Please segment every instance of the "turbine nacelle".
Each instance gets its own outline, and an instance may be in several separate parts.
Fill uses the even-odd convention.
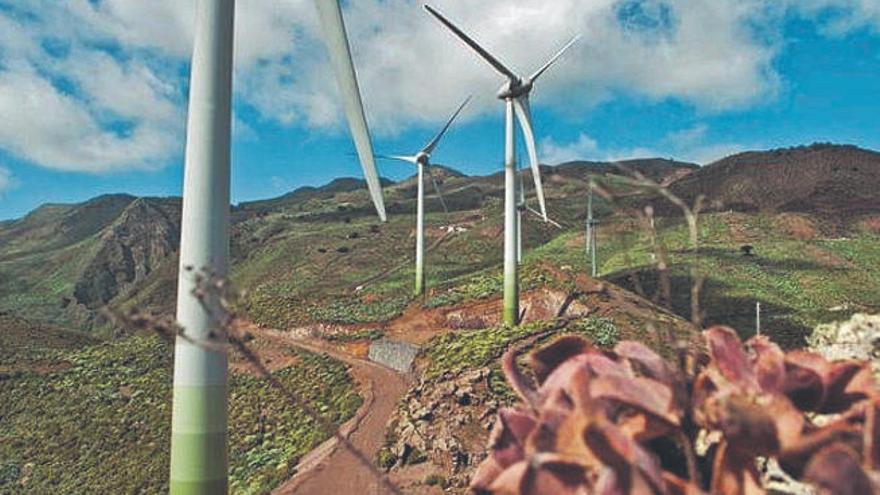
[[[413,157],[416,164],[419,164],[424,166],[428,166],[430,162],[430,153],[423,151],[421,151]]]
[[[533,86],[533,81],[529,78],[519,78],[515,79],[511,79],[504,83],[499,89],[497,93],[497,98],[504,100],[518,98],[529,94]]]

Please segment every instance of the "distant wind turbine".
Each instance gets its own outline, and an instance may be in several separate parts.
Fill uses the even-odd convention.
[[[421,296],[425,294],[426,285],[425,280],[425,261],[424,248],[425,240],[424,217],[424,178],[425,172],[429,176],[435,191],[445,211],[449,212],[437,182],[431,171],[430,157],[442,138],[453,122],[472,97],[468,96],[457,109],[439,132],[415,155],[392,155],[384,156],[379,154],[379,158],[396,160],[410,163],[416,165],[418,172],[417,197],[416,234],[415,277],[414,295]]]
[[[597,253],[596,230],[598,221],[594,219],[593,212],[593,196],[594,184],[591,179],[589,183],[587,215],[586,226],[586,235],[585,242],[587,255],[591,256],[591,275],[594,279],[598,274],[597,264]]]
[[[171,446],[170,489],[171,494],[212,494],[228,492],[227,453],[227,334],[222,322],[221,295],[212,290],[199,290],[200,279],[206,276],[224,278],[228,271],[230,199],[230,151],[234,22],[235,0],[197,0],[194,48],[192,57],[186,145],[176,319],[182,330],[175,343]],[[337,0],[316,0],[352,130],[373,200],[380,217],[386,219],[382,197],[343,23]]]
[[[519,201],[517,191],[514,113],[518,120],[525,139],[542,218],[548,220],[535,143],[529,100],[529,96],[536,80],[576,41],[578,37],[573,38],[546,63],[532,75],[527,77],[519,76],[509,69],[450,21],[430,6],[425,4],[424,8],[476,52],[496,70],[509,79],[502,86],[497,94],[498,98],[505,101],[506,112],[505,119],[505,217],[503,321],[511,326],[517,324],[519,319],[519,297],[517,252],[518,248],[517,205]]]
[[[518,185],[518,191],[519,201],[517,205],[517,263],[522,265],[523,241],[522,231],[523,215],[524,212],[529,212],[540,218],[542,214],[529,205],[526,198],[523,175],[524,171],[518,165],[517,169]],[[555,227],[561,229],[562,225],[548,217],[546,221]]]

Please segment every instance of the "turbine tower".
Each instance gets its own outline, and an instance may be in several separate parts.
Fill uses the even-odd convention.
[[[170,493],[175,494],[204,493],[227,493],[226,397],[227,389],[226,331],[218,318],[220,301],[217,294],[207,293],[201,299],[195,294],[201,277],[205,275],[225,277],[228,266],[230,191],[230,147],[234,14],[235,0],[200,0],[197,7],[195,39],[192,59],[186,145],[176,319],[182,330],[175,342],[170,479]]]
[[[518,247],[517,206],[518,202],[517,185],[516,141],[514,126],[514,114],[519,121],[528,152],[542,219],[548,221],[535,143],[529,100],[529,96],[535,82],[578,38],[573,38],[546,63],[532,75],[527,77],[517,75],[509,69],[455,25],[430,6],[424,5],[425,9],[477,53],[497,71],[508,79],[502,86],[497,94],[498,98],[505,102],[505,212],[503,320],[507,325],[517,325],[519,318],[519,294],[517,253]]]
[[[224,326],[221,295],[212,290],[199,291],[200,277],[225,277],[228,270],[230,194],[230,151],[234,20],[235,0],[197,0],[194,48],[192,57],[186,145],[176,319],[181,329],[175,343],[171,446],[170,489],[171,494],[207,494],[226,493],[228,489],[227,456],[227,337]],[[382,195],[341,15],[337,0],[316,0],[341,88],[351,128],[374,204],[383,222],[385,217]]]
[[[437,182],[431,171],[430,157],[442,138],[453,122],[472,97],[468,96],[457,109],[439,132],[416,154],[411,156],[405,155],[378,156],[381,158],[402,161],[416,165],[418,172],[417,195],[416,234],[415,277],[414,296],[421,296],[425,294],[426,284],[424,246],[425,241],[424,218],[424,178],[425,172],[429,176],[435,191],[443,207],[444,211],[448,211]]]
[[[594,183],[590,179],[589,186],[587,208],[586,233],[585,241],[587,254],[591,259],[591,275],[594,279],[597,275],[597,256],[596,233],[596,229],[598,221],[594,219],[593,212],[593,197]]]

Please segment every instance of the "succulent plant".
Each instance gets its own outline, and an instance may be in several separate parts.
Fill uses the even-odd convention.
[[[880,398],[868,363],[859,361],[829,361],[817,354],[799,350],[785,352],[765,337],[757,336],[743,344],[732,329],[717,326],[706,331],[682,365],[673,365],[640,342],[622,341],[611,351],[600,350],[580,337],[565,336],[528,356],[529,372],[519,367],[516,350],[507,351],[501,362],[506,378],[523,403],[519,407],[500,410],[489,441],[489,454],[472,478],[471,490],[478,494],[758,494],[766,492],[758,467],[759,459],[775,459],[790,477],[813,485],[817,493],[860,494],[877,492],[880,485]]]

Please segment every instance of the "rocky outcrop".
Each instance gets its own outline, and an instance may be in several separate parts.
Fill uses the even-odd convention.
[[[77,302],[93,309],[104,305],[130,285],[141,281],[163,261],[176,251],[179,241],[179,216],[170,211],[167,205],[155,200],[141,198],[134,201],[121,213],[118,219],[100,235],[100,246],[74,288],[74,296]]]
[[[854,314],[849,321],[819,325],[808,339],[809,348],[830,360],[851,359],[863,360],[872,362],[874,373],[880,379],[880,363],[878,359],[880,355],[880,315]]]
[[[422,378],[405,396],[396,415],[389,424],[388,442],[380,455],[380,461],[388,468],[401,468],[408,465],[429,462],[452,474],[447,479],[450,486],[461,488],[466,486],[475,468],[485,456],[485,444],[489,432],[494,424],[496,411],[505,403],[504,392],[492,388],[493,371],[487,368],[467,371],[457,375],[447,374],[431,379]]]

